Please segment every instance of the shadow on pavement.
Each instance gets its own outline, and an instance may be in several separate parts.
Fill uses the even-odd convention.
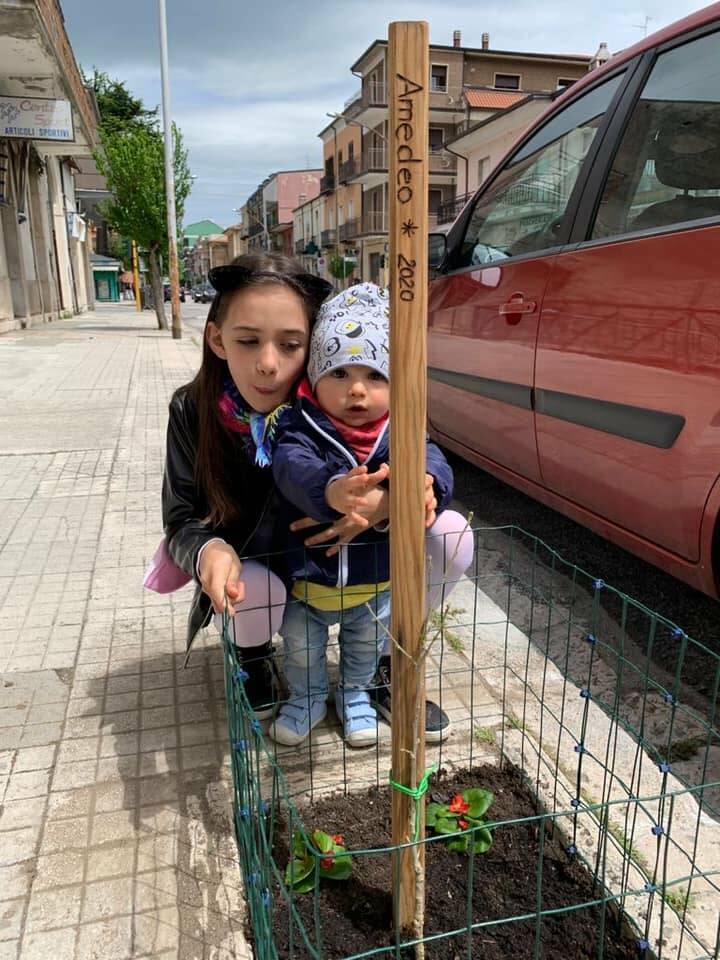
[[[135,847],[135,876],[133,914],[133,955],[158,955],[170,949],[176,957],[206,960],[245,955],[247,949],[242,931],[244,911],[232,820],[232,782],[225,748],[227,739],[222,666],[219,647],[197,650],[185,671],[181,653],[111,664],[106,677],[93,682],[89,691],[100,707],[102,752],[107,755],[98,778],[119,779],[123,788],[122,807],[132,822]]]

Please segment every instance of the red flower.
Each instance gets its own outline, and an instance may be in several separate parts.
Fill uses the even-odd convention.
[[[320,864],[321,868],[326,869],[331,869],[333,865],[333,856],[329,856],[320,860]]]
[[[465,814],[469,809],[469,803],[464,800],[461,794],[456,794],[453,798],[448,808],[451,813],[458,814]]]
[[[344,839],[342,835],[338,834],[332,837],[333,843],[340,845],[344,845]]]
[[[458,819],[458,825],[462,830],[467,829],[469,825],[467,821],[462,818]]]

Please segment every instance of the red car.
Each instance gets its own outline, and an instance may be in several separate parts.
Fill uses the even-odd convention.
[[[434,439],[467,459],[710,595],[718,596],[720,578],[720,3],[716,3],[641,41],[570,87],[532,126],[464,209],[446,237],[433,236],[433,246],[441,248],[429,293],[429,422]]]

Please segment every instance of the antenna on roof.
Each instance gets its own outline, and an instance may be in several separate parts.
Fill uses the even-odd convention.
[[[647,36],[648,23],[654,18],[647,15],[645,15],[644,20],[644,24],[633,24],[632,26],[643,31],[644,36]]]

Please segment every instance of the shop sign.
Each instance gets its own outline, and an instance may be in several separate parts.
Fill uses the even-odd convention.
[[[66,100],[20,97],[0,96],[0,137],[60,141],[74,141],[71,103]]]

